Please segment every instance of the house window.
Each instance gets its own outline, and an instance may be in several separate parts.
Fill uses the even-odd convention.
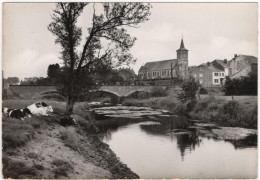
[[[203,80],[199,80],[199,83],[202,84],[203,82]]]
[[[148,71],[147,73],[147,79],[149,79],[149,75],[150,75]]]
[[[217,83],[218,83],[218,79],[214,79],[214,82]]]
[[[199,73],[199,77],[203,77],[203,73]]]
[[[195,79],[196,78],[196,74],[194,74]]]
[[[224,73],[222,73],[222,76],[224,76]]]
[[[214,73],[215,76],[218,76],[218,73]]]

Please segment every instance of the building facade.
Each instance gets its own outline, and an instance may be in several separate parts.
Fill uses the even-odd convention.
[[[138,77],[139,81],[156,80],[175,79],[186,79],[189,77],[188,66],[188,50],[185,48],[184,43],[182,38],[180,48],[176,51],[177,53],[177,59],[162,60],[160,61],[147,62],[143,67],[142,65],[138,72]]]
[[[233,58],[229,61],[229,65],[228,69],[230,78],[237,78],[248,75],[249,73],[254,72],[252,73],[257,73],[257,67],[258,61],[257,63],[257,58],[253,56],[243,55],[239,55],[235,54]]]
[[[206,87],[220,86],[224,84],[225,74],[224,70],[221,69],[217,67],[212,63],[208,62],[208,63],[200,65],[190,71],[190,76],[194,78],[201,86]]]
[[[239,78],[243,76],[247,76],[248,74],[252,72],[257,73],[257,58],[253,56],[241,55],[236,55],[235,53],[234,58],[232,58],[229,62],[227,59],[221,60],[217,59],[207,63],[202,64],[196,67],[191,68],[190,72],[190,76],[194,78],[197,81],[204,87],[211,87],[220,86],[224,85],[226,77],[235,78]]]

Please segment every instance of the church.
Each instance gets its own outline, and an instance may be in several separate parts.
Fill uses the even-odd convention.
[[[167,84],[172,83],[172,80],[183,80],[188,78],[189,77],[188,66],[188,50],[185,48],[183,38],[181,41],[180,48],[176,51],[177,53],[177,59],[162,60],[158,61],[148,62],[138,70],[138,78],[139,82],[144,82],[142,83],[149,82],[151,85],[151,82],[156,82],[156,84],[166,85]]]

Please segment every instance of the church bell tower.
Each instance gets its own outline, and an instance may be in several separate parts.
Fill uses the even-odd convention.
[[[188,74],[188,50],[185,48],[184,43],[182,38],[180,47],[177,51],[177,63],[178,61],[177,73],[179,77],[179,78],[186,79],[187,79],[189,75]]]

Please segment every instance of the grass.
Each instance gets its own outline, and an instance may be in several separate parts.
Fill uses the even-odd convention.
[[[10,157],[13,156],[17,156],[17,148],[27,145],[25,144],[34,138],[36,132],[42,133],[41,131],[48,127],[52,124],[59,122],[60,115],[64,112],[66,106],[66,102],[60,102],[49,100],[44,100],[47,104],[52,106],[54,111],[53,116],[37,116],[33,115],[32,118],[26,118],[25,121],[18,119],[11,118],[7,117],[7,114],[3,115],[2,122],[3,161],[3,173],[5,178],[21,178],[36,177],[36,172],[45,168],[39,164],[31,167],[27,167],[26,163],[12,160]],[[80,103],[76,103],[74,107],[74,114],[73,116],[80,125],[82,125],[82,128],[89,127],[89,122],[86,118],[87,114],[86,112],[87,104],[82,102]],[[68,129],[64,131],[60,132],[61,138],[64,142],[65,145],[75,150],[79,146],[76,146],[79,140],[78,140],[76,132],[74,132]],[[57,167],[54,169],[55,177],[63,176],[67,176],[67,174],[73,167],[68,163],[62,160],[54,160],[52,163]],[[36,100],[3,100],[3,107],[14,108],[23,108],[27,106],[36,102]],[[28,154],[28,157],[35,160],[39,159],[37,154],[32,152]]]
[[[55,178],[58,178],[59,176],[63,176],[67,177],[69,175],[66,173],[73,170],[73,167],[66,161],[59,159],[54,159],[52,162],[52,164],[56,166],[55,170],[54,168]]]
[[[248,108],[243,102],[234,100],[230,100],[212,97],[207,97],[200,101],[198,101],[193,109],[189,114],[191,118],[201,120],[205,122],[212,122],[219,123],[230,126],[239,126],[251,128],[257,128],[257,104],[252,103],[253,108]]]
[[[256,96],[234,96],[233,98],[234,98],[233,100],[237,101],[240,105],[248,107],[246,108],[252,110],[255,108],[256,105],[257,107],[258,97]],[[228,102],[226,101],[231,101],[231,99],[232,101],[232,96],[214,96],[215,99],[222,100]],[[201,99],[203,99],[201,100],[209,98],[212,95],[201,95]]]
[[[193,119],[197,119],[206,122],[213,122],[229,126],[236,126],[252,128],[257,128],[257,96],[235,96],[233,102],[231,96],[219,96],[205,95],[201,95],[201,100],[197,100],[197,103],[193,105],[183,104],[177,100],[175,96],[159,97],[155,98],[143,99],[126,99],[123,103],[123,105],[130,106],[142,106],[151,107],[157,109],[166,109],[178,115],[186,116]]]
[[[3,170],[3,175],[5,179],[10,178],[17,179],[32,178],[36,176],[36,172],[37,172],[35,167],[27,167],[25,163],[24,162],[16,161],[15,161],[9,158],[5,157],[2,158]]]
[[[63,140],[64,144],[74,150],[77,150],[77,148],[79,141],[78,137],[72,129],[66,129],[61,131],[60,132],[60,138]]]
[[[5,114],[2,119],[2,127],[3,149],[5,151],[11,151],[7,149],[17,148],[24,145],[33,138],[36,131],[40,131],[43,126],[48,125],[48,126],[52,123],[57,123],[59,120],[59,116],[42,116],[40,117],[36,116],[32,116],[32,118],[26,118],[24,122],[19,119],[10,118]],[[26,107],[31,104],[37,102],[33,100],[5,100],[3,103],[3,107],[14,108],[22,108]],[[78,118],[75,118],[82,124],[86,126],[89,122],[86,119],[87,114],[85,109],[86,107],[85,103],[76,103],[74,108],[75,114],[78,114]],[[52,106],[54,110],[54,113],[58,114],[62,114],[64,111],[66,106],[65,102],[49,101],[45,101],[47,104]]]
[[[126,106],[144,106],[153,108],[158,109],[166,109],[177,114],[179,114],[182,110],[182,106],[180,106],[180,103],[178,99],[174,96],[169,96],[165,97],[157,97],[146,99],[126,99],[122,104]]]

